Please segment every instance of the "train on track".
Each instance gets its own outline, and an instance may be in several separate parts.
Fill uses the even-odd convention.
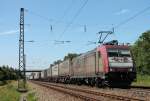
[[[93,86],[103,87],[104,86],[130,86],[132,82],[136,79],[136,70],[133,58],[130,50],[128,45],[119,45],[117,41],[110,41],[112,42],[105,43],[99,46],[93,50],[87,52],[76,57],[72,59],[65,60],[60,63],[53,65],[52,65],[47,69],[43,70],[41,73],[37,73],[34,77],[35,80],[38,80],[50,82],[66,83],[73,84],[79,84],[79,85],[83,84],[87,84]]]

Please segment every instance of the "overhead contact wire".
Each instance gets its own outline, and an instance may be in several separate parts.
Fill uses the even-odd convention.
[[[88,0],[86,0],[83,4],[79,9],[75,15],[73,17],[70,23],[68,23],[68,24],[63,31],[58,39],[59,41],[61,38],[72,24],[73,24],[73,22],[81,12],[84,7],[85,7],[88,2]]]

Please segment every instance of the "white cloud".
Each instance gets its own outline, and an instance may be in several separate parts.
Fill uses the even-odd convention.
[[[120,15],[130,12],[130,10],[128,9],[122,9],[114,14],[119,15]]]
[[[9,30],[11,31],[0,32],[0,35],[11,35],[15,34],[19,32],[19,30]]]

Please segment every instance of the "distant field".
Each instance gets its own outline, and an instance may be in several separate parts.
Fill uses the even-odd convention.
[[[141,86],[150,86],[150,75],[139,75],[138,73],[137,77],[137,81],[135,83],[134,81],[132,85]]]
[[[17,83],[13,81],[14,82],[9,82],[9,83],[3,86],[0,86],[0,101],[19,101],[20,93],[16,91],[17,85]]]

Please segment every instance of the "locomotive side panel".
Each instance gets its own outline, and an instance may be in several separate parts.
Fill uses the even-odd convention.
[[[99,63],[101,63],[102,67],[102,69],[100,66],[100,70],[101,69],[104,74],[105,72],[105,74],[109,72],[109,66],[107,53],[106,48],[107,47],[103,46],[99,48],[98,49],[98,50],[100,54],[100,56],[99,60],[100,58]]]
[[[102,61],[102,57],[100,51],[97,50],[96,55],[96,74],[103,73],[104,73],[104,70]]]

